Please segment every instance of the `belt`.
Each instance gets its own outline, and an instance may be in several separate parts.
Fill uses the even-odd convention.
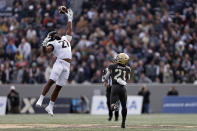
[[[67,58],[63,59],[61,59],[71,64],[71,59]]]

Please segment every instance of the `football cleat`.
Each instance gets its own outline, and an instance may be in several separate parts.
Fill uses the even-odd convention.
[[[115,121],[118,121],[118,117],[115,117]]]
[[[53,112],[53,108],[49,106],[48,105],[45,109],[48,113],[50,116],[54,116]]]
[[[40,106],[41,108],[43,100],[39,99],[36,103],[36,106]]]
[[[110,117],[109,116],[108,121],[111,121],[112,119],[112,117]]]
[[[121,127],[121,128],[125,128],[125,122],[122,122]]]

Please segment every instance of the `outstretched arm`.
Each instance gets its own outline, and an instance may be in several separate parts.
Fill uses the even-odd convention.
[[[68,19],[68,21],[66,35],[71,36],[72,36],[72,25],[73,15],[73,11],[70,9],[66,9],[66,7],[64,6],[60,6],[59,9],[59,13],[61,13],[67,15]]]
[[[68,21],[67,29],[66,34],[67,35],[72,36],[72,21]]]
[[[72,30],[73,32],[72,25],[72,21],[68,21],[67,30],[66,31],[66,35],[72,36]]]
[[[66,14],[68,18],[68,23],[67,28],[66,35],[72,36],[72,25],[73,15],[73,11],[70,9],[68,9]]]

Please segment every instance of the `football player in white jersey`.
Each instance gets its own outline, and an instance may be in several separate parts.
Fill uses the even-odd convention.
[[[72,27],[73,13],[71,9],[66,10],[68,11],[63,12],[63,11],[60,7],[58,11],[67,15],[68,19],[67,31],[65,36],[60,37],[56,31],[53,31],[49,33],[45,39],[42,44],[43,48],[43,51],[47,53],[52,53],[57,57],[56,61],[53,66],[53,68],[50,75],[50,78],[44,88],[41,95],[36,104],[36,106],[42,106],[42,104],[44,97],[48,92],[53,84],[56,83],[56,86],[51,96],[49,104],[45,109],[48,113],[49,115],[53,116],[53,107],[56,100],[61,89],[64,85],[67,80],[69,76],[70,69],[70,65],[72,57],[71,47],[70,43],[72,39]],[[62,7],[65,11],[65,7],[62,6]]]

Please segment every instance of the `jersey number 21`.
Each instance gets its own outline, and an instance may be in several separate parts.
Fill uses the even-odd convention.
[[[62,48],[66,48],[70,46],[68,42],[64,40],[65,41],[60,41],[58,42],[62,44]]]

